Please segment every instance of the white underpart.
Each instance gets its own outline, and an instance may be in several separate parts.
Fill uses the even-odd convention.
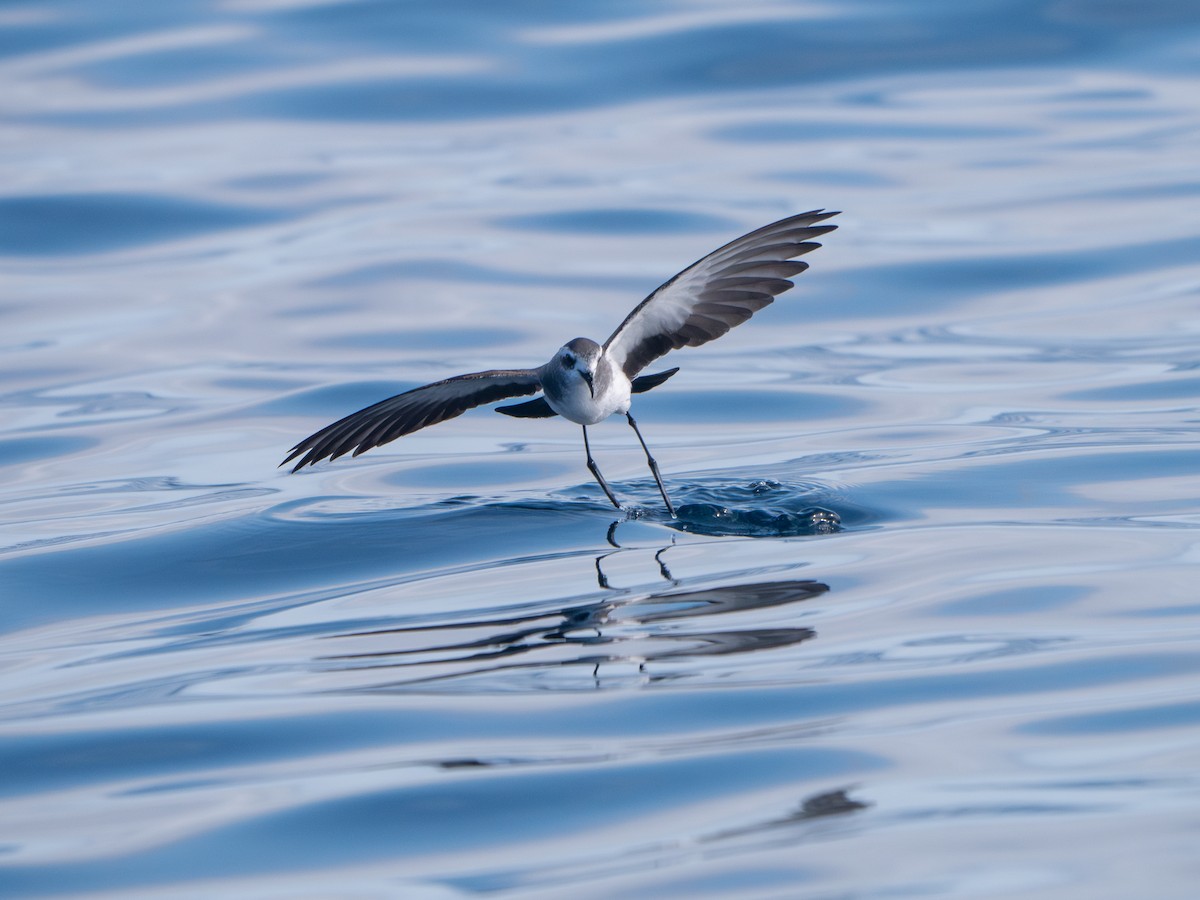
[[[582,425],[593,425],[616,413],[627,413],[630,407],[631,382],[620,369],[604,354],[595,359],[578,358],[575,368],[565,369],[560,367],[556,357],[547,367],[548,371],[543,376],[543,388],[546,401],[555,412],[572,422]],[[596,392],[594,396],[582,372],[590,372]],[[601,374],[601,367],[608,368],[609,374],[607,378]]]

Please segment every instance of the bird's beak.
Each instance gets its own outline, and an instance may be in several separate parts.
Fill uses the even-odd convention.
[[[589,372],[581,370],[580,375],[587,384],[589,388],[590,395],[594,398],[594,392],[593,375]]]

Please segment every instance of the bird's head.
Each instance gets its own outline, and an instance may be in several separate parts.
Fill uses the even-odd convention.
[[[561,376],[567,379],[579,378],[586,383],[590,394],[594,396],[594,377],[603,349],[595,342],[586,338],[576,338],[566,344],[559,350],[551,364],[561,370]]]

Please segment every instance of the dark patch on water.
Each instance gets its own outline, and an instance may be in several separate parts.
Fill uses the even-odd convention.
[[[619,235],[642,234],[695,233],[736,230],[736,225],[721,217],[671,210],[631,209],[598,209],[551,212],[529,215],[503,217],[494,221],[502,227],[543,231]]]
[[[832,533],[840,530],[840,520],[835,512],[814,507],[792,512],[775,508],[740,510],[714,504],[688,504],[678,508],[678,527],[685,531],[713,536],[781,537]]]
[[[193,236],[204,233],[279,221],[284,215],[268,209],[192,200],[186,198],[140,194],[95,193],[0,197],[0,254],[20,256],[53,256],[84,253],[98,253]]]
[[[323,276],[308,282],[312,287],[331,288],[361,287],[394,282],[417,281],[432,281],[440,283],[477,284],[493,288],[499,285],[561,288],[572,290],[593,290],[598,289],[641,291],[647,290],[644,280],[617,274],[572,275],[566,272],[558,273],[509,269],[481,265],[460,260],[426,258],[376,263]]]
[[[325,385],[290,394],[252,406],[243,411],[244,415],[254,417],[266,415],[301,416],[308,418],[334,417],[329,421],[345,416],[380,400],[419,386],[416,382],[381,381],[357,381],[357,382]],[[322,421],[312,423],[311,431],[326,423]]]
[[[850,416],[862,416],[872,407],[869,402],[844,393],[837,394],[795,389],[792,385],[780,388],[760,385],[726,389],[698,390],[676,390],[656,395],[654,421],[692,423],[697,421],[699,411],[719,411],[719,422],[723,428],[735,423],[821,421]],[[710,413],[705,420],[718,418]]]
[[[511,329],[463,327],[465,328],[382,330],[363,333],[344,334],[323,338],[314,342],[314,346],[322,347],[376,350],[414,350],[440,348],[459,350],[466,348],[484,348],[509,345],[524,336],[519,332]]]
[[[781,537],[828,534],[841,530],[841,516],[834,510],[815,503],[820,494],[809,486],[796,487],[769,480],[760,480],[737,486],[692,486],[677,493],[677,518],[667,523],[683,531],[711,536]]]
[[[821,122],[806,118],[801,121],[776,120],[714,129],[711,135],[714,139],[755,143],[774,142],[793,142],[805,140],[856,140],[885,138],[895,140],[928,141],[932,139],[947,140],[1010,138],[1030,134],[1029,130],[1010,127],[909,124],[900,125],[875,122]]]
[[[99,439],[87,437],[42,437],[21,438],[0,441],[0,467],[33,461],[38,461],[69,454],[76,453],[99,444]]]
[[[1200,403],[1200,378],[1184,378],[1169,380],[1161,378],[1149,383],[1124,383],[1067,392],[1062,395],[1063,399],[1104,402],[1127,402],[1157,400],[1178,400],[1189,401],[1189,405]]]
[[[882,511],[858,505],[825,486],[814,483],[784,483],[768,479],[739,482],[711,479],[684,485],[675,480],[666,486],[678,513],[673,519],[667,512],[653,481],[630,482],[612,486],[623,506],[619,512],[608,505],[596,484],[583,484],[588,505],[617,515],[608,534],[610,543],[619,544],[623,523],[643,522],[710,537],[796,537],[836,533],[847,527],[859,528],[885,518]],[[575,507],[557,500],[547,499],[495,505],[567,511]]]

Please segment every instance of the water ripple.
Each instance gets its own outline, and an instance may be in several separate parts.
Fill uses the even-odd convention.
[[[0,323],[0,811],[0,895],[459,896],[485,891],[525,896],[1192,896],[1200,610],[1196,603],[1200,249],[1196,220],[1197,20],[1194,2],[748,3],[692,6],[223,0],[175,3],[34,0],[0,10],[0,254],[6,259]],[[628,428],[598,425],[593,447],[625,508],[615,511],[582,467],[578,427],[478,413],[294,477],[275,466],[298,435],[395,390],[461,372],[538,361],[572,334],[604,335],[664,277],[742,231],[815,205],[846,210],[794,289],[718,343],[671,357],[681,374],[637,406],[681,515],[671,519]]]

